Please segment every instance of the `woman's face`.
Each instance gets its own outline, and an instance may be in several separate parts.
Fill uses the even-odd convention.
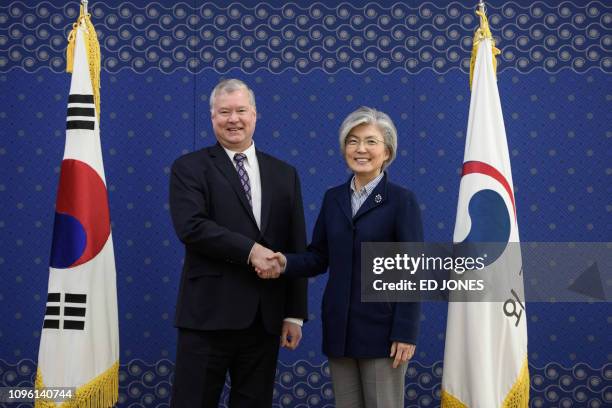
[[[389,153],[385,145],[383,135],[379,128],[373,125],[367,124],[363,124],[355,127],[351,130],[345,140],[345,146],[344,153],[347,164],[354,174],[367,180],[372,179],[380,174],[383,164],[389,157]]]

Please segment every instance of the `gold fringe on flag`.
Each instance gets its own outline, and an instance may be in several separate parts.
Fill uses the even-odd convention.
[[[119,363],[117,360],[111,367],[91,381],[77,388],[74,396],[70,399],[63,402],[58,406],[53,402],[41,399],[37,399],[35,403],[35,408],[109,408],[114,406],[118,400],[118,389]],[[35,385],[36,389],[40,389],[45,388],[40,370],[38,370],[36,376]]]
[[[506,396],[500,408],[525,408],[529,406],[530,377],[529,376],[528,360],[526,356],[518,377],[514,384]],[[467,408],[469,407],[457,398],[446,391],[442,389],[441,402],[442,402],[441,406],[445,408]]]
[[[480,17],[480,27],[476,31],[474,35],[473,42],[473,46],[471,55],[470,66],[470,77],[469,84],[471,89],[472,85],[474,68],[478,51],[479,46],[481,41],[486,38],[490,39],[492,44],[493,62],[493,68],[495,73],[497,69],[497,63],[496,56],[502,52],[497,48],[495,46],[495,42],[492,36],[489,25],[488,20],[484,11],[482,10],[476,10],[476,14]]]
[[[100,47],[96,32],[91,20],[91,14],[85,12],[82,4],[80,7],[80,14],[77,20],[73,25],[73,28],[68,37],[68,45],[66,51],[66,71],[72,74],[74,61],[74,51],[76,39],[76,33],[79,28],[83,29],[83,33],[85,41],[85,45],[87,56],[94,98],[98,119],[100,118],[100,83],[101,61]]]
[[[457,398],[452,395],[446,391],[442,389],[441,400],[441,406],[445,408],[469,408]]]
[[[502,407],[505,408],[525,408],[529,406],[530,379],[528,363],[527,357],[525,357],[519,376],[513,386],[504,400]]]

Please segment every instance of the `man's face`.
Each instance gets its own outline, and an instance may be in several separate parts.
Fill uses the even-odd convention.
[[[254,108],[250,103],[249,98],[248,91],[244,89],[240,89],[230,93],[224,92],[216,95],[213,104],[213,110],[211,114],[212,123],[215,135],[220,144],[226,148],[231,150],[240,152],[245,150],[251,145],[256,123],[256,112]]]

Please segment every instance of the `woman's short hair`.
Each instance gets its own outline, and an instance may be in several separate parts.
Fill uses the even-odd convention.
[[[256,110],[255,96],[253,91],[242,81],[238,79],[226,79],[219,82],[212,91],[209,98],[210,111],[213,112],[213,106],[215,97],[220,94],[225,93],[231,93],[240,90],[244,89],[248,92],[250,105]]]
[[[393,122],[387,114],[370,107],[362,106],[348,115],[343,122],[339,131],[340,152],[344,153],[346,148],[346,140],[351,130],[357,126],[364,124],[374,125],[379,128],[383,136],[385,146],[389,153],[389,158],[383,163],[382,170],[388,167],[395,158],[397,150],[397,131]]]

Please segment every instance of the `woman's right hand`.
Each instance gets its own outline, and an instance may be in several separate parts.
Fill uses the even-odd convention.
[[[287,260],[285,256],[280,252],[276,252],[272,255],[267,257],[268,260],[272,261],[276,260],[278,263],[280,267],[280,273],[282,273],[285,271]]]

